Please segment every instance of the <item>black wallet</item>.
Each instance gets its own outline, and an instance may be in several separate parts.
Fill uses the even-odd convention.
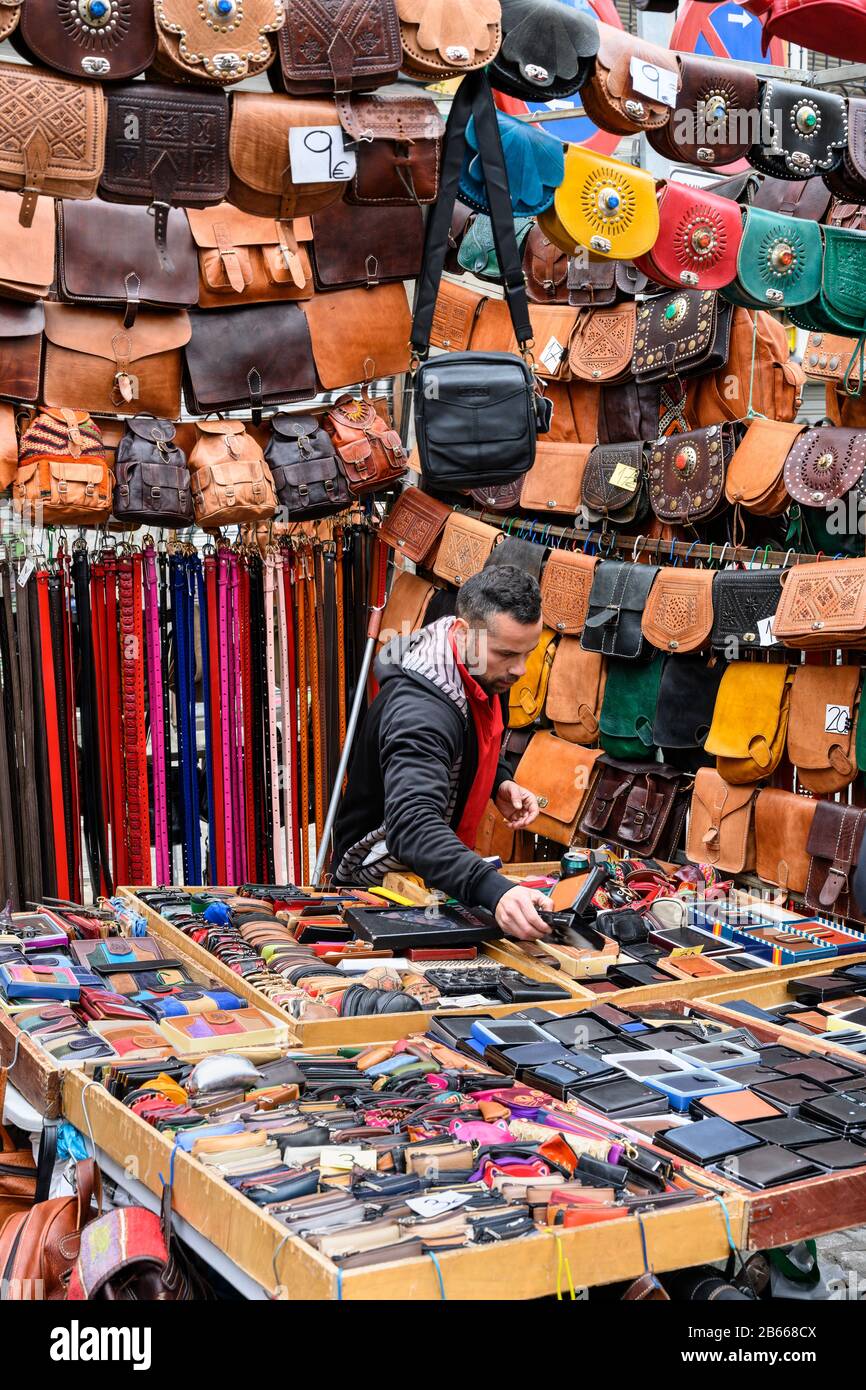
[[[778,1081],[772,1081],[758,1084],[753,1088],[759,1096],[789,1113],[795,1112],[797,1108],[817,1099],[830,1095],[829,1089],[819,1083],[799,1078],[785,1078]]]
[[[818,1164],[810,1161],[799,1154],[774,1145],[763,1145],[738,1156],[735,1180],[749,1186],[761,1189],[773,1187],[819,1175],[822,1171]]]
[[[712,1118],[687,1124],[667,1132],[656,1140],[657,1145],[701,1165],[717,1162],[724,1158],[741,1154],[760,1145],[760,1140],[746,1130],[720,1118]]]
[[[545,1031],[558,1041],[567,1045],[583,1045],[617,1037],[615,1029],[588,1014],[561,1017],[558,1021],[544,1024]]]
[[[781,1116],[754,1122],[745,1122],[742,1127],[765,1143],[793,1149],[831,1139],[835,1137],[831,1130],[793,1116]]]
[[[866,1101],[843,1093],[835,1093],[822,1096],[803,1104],[801,1112],[803,1118],[811,1119],[839,1133],[846,1135],[866,1129]]]
[[[440,908],[434,916],[426,907],[405,907],[400,909],[383,911],[352,908],[346,909],[346,920],[360,938],[371,942],[376,946],[390,949],[397,953],[408,948],[427,947],[433,948],[477,945],[500,934],[496,923],[488,924],[467,910],[459,907]]]
[[[866,1165],[866,1148],[860,1143],[854,1143],[847,1139],[837,1139],[811,1145],[800,1150],[803,1157],[832,1171],[848,1169]]]

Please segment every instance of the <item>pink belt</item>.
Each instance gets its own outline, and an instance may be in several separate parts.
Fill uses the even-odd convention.
[[[226,872],[228,882],[233,885],[239,882],[235,867],[232,756],[232,744],[234,724],[232,667],[229,648],[232,631],[230,604],[230,555],[221,548],[218,559],[218,607],[220,668],[219,672],[221,704],[220,729],[223,770],[223,794]]]
[[[241,663],[241,640],[239,590],[240,584],[238,555],[232,555],[230,560],[231,612],[232,627],[231,662],[233,697],[232,706],[234,718],[234,739],[232,745],[232,777],[235,823],[238,828],[235,844],[235,877],[233,882],[240,883],[247,878],[246,837],[244,831],[246,819],[244,777],[243,694]]]
[[[154,830],[157,881],[163,886],[171,881],[171,875],[166,787],[166,764],[165,733],[163,721],[163,680],[159,601],[156,567],[156,553],[151,545],[143,551],[144,569],[145,627],[153,778]]]

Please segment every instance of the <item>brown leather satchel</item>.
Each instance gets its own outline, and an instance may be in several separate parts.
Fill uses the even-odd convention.
[[[866,642],[866,559],[847,559],[798,565],[786,572],[773,627],[775,637],[789,647],[808,649],[825,649],[837,647],[860,647]]]
[[[274,483],[260,446],[247,431],[241,420],[207,420],[199,420],[196,425],[197,438],[189,456],[189,465],[192,476],[192,492],[196,523],[204,529],[213,529],[228,525],[266,520],[273,516],[277,505]]]
[[[640,441],[631,443],[599,445],[592,449],[588,458],[582,484],[582,500],[590,522],[604,521],[616,525],[625,525],[640,518],[646,510],[646,480],[645,447]]]
[[[423,626],[426,608],[436,590],[433,585],[418,575],[402,570],[394,578],[382,615],[378,638],[379,647],[383,646],[395,638],[405,636]]]
[[[41,410],[21,436],[18,469],[13,488],[14,510],[41,516],[41,523],[95,526],[107,520],[111,511],[113,478],[108,466],[101,432],[87,412],[63,408]]]
[[[190,321],[186,312],[164,314],[148,311],[138,313],[134,328],[125,328],[123,315],[116,311],[49,303],[45,304],[45,345],[42,398],[46,405],[60,407],[71,399],[94,414],[133,414],[148,412],[162,418],[174,419],[179,415],[182,349],[190,341]]]
[[[466,351],[470,348],[475,329],[482,311],[489,302],[487,296],[473,289],[451,282],[443,280],[440,284],[435,307],[430,337],[431,346],[450,351]]]
[[[823,178],[812,177],[802,180],[794,180],[765,176],[760,183],[752,199],[752,205],[766,210],[818,222],[824,219],[831,201],[830,190]]]
[[[395,81],[401,65],[400,37],[394,0],[294,0],[286,6],[286,19],[278,35],[279,68],[271,74],[272,84],[295,96],[366,91]]]
[[[475,845],[476,852],[483,857],[498,857],[503,864],[514,863],[516,833],[507,823],[492,801],[487,804],[478,828]]]
[[[437,543],[452,510],[444,503],[415,487],[408,487],[399,496],[390,509],[379,529],[379,539],[415,564],[421,564],[427,561]]]
[[[786,330],[780,321],[766,311],[751,312],[736,305],[730,320],[730,336],[726,362],[708,367],[707,373],[687,382],[686,414],[692,428],[746,417],[750,409],[780,421],[793,421],[799,410],[805,377],[801,366],[791,360]],[[754,331],[757,318],[757,338]]]
[[[758,105],[758,79],[752,71],[690,54],[679,54],[680,86],[676,105],[667,124],[648,133],[649,142],[656,151],[677,164],[686,163],[707,167],[729,165],[744,157],[752,142],[748,120]]]
[[[101,89],[91,83],[73,81],[42,70],[0,62],[0,187],[22,192],[18,221],[27,228],[32,224],[38,195],[87,199],[94,195],[103,166],[105,134],[105,101]]]
[[[223,202],[212,208],[187,211],[189,226],[198,251],[199,307],[204,308],[310,298],[314,294],[313,276],[307,245],[312,239],[312,225],[307,217],[286,221],[253,216]]]
[[[584,310],[579,317],[569,341],[568,363],[572,378],[599,383],[616,382],[630,377],[636,326],[636,305],[632,299],[622,304],[608,308]]]
[[[79,1253],[81,1232],[93,1216],[92,1199],[96,1195],[98,1215],[101,1208],[102,1196],[100,1172],[92,1158],[75,1164],[76,1196],[49,1199],[36,1204],[27,1211],[11,1216],[0,1231],[0,1260],[4,1273],[4,1299],[18,1301],[35,1297],[52,1301],[65,1300],[68,1278]]]
[[[671,114],[671,108],[638,92],[633,84],[630,68],[631,58],[642,60],[663,71],[673,73],[679,86],[679,72],[675,56],[668,50],[635,37],[625,31],[604,23],[598,23],[600,45],[596,57],[594,74],[581,90],[581,97],[586,114],[601,128],[619,134],[630,134],[658,129],[668,124]]]
[[[482,570],[494,546],[501,539],[502,533],[497,529],[454,510],[446,522],[432,572],[457,588],[469,578]]]
[[[334,290],[358,286],[373,288],[381,283],[415,279],[420,272],[424,245],[424,223],[422,210],[417,207],[353,206],[341,201],[313,217],[313,259],[317,289]]]
[[[229,142],[230,181],[229,200],[240,209],[258,216],[283,219],[312,215],[343,197],[345,182],[309,183],[295,184],[292,179],[289,145],[291,129],[295,127],[338,125],[335,103],[322,99],[300,99],[249,92],[233,94],[231,128]]]
[[[256,424],[263,407],[311,398],[317,392],[309,328],[299,304],[285,302],[222,310],[196,310],[190,314],[191,332],[185,355],[184,396],[190,413],[201,415],[224,409],[251,409]]]
[[[645,763],[616,760],[605,754],[599,760],[597,777],[590,791],[580,823],[581,833],[600,841],[619,844],[636,856],[655,856],[669,860],[678,847],[687,809],[691,783],[679,769],[662,763]]]
[[[795,440],[787,457],[784,469],[784,482],[790,497],[801,504],[814,507],[828,507],[831,502],[845,496],[860,479],[866,469],[866,431],[849,429],[819,427],[806,430]]]
[[[407,460],[398,432],[380,416],[365,391],[360,398],[346,395],[339,398],[324,417],[324,426],[332,437],[340,466],[346,478],[351,494],[361,496],[391,485],[405,474]]]
[[[167,255],[161,255],[153,237],[152,220],[144,207],[119,205],[94,199],[87,202],[61,201],[58,206],[58,291],[62,301],[123,308],[125,328],[133,328],[140,307],[182,309],[195,305],[198,295],[198,277],[195,250],[186,217],[181,210],[169,211],[167,223]]]
[[[792,446],[805,427],[805,423],[760,418],[750,420],[745,433],[730,462],[725,479],[725,496],[732,505],[739,505],[756,514],[766,516],[778,515],[788,509],[789,499],[784,480],[785,462]]]
[[[857,373],[854,357],[857,350],[857,339],[819,332],[809,334],[801,363],[807,379],[845,384],[849,384],[856,389]]]
[[[45,316],[45,307],[41,301],[30,304],[0,300],[0,397],[19,403],[35,404],[39,398],[40,374]]]
[[[599,722],[606,681],[606,662],[600,654],[583,651],[576,637],[563,636],[558,643],[549,682],[545,712],[558,736],[570,742],[586,745],[598,742]]]
[[[583,475],[590,452],[590,445],[543,440],[537,444],[534,465],[523,477],[520,492],[520,505],[524,510],[575,516],[581,504]]]
[[[638,382],[659,381],[675,376],[682,378],[714,371],[727,364],[731,324],[732,305],[720,301],[716,291],[680,291],[646,300],[638,306],[632,372]]]
[[[150,66],[155,55],[156,39],[152,0],[128,0],[96,6],[79,2],[72,6],[53,0],[27,0],[21,7],[21,19],[14,45],[35,61],[74,77],[110,81],[134,78]]]
[[[568,270],[568,256],[550,240],[536,223],[532,228],[524,244],[523,265],[527,296],[532,303],[569,303]]]
[[[541,581],[542,616],[544,624],[559,633],[579,637],[585,623],[593,577],[599,561],[597,557],[573,552],[552,550],[546,562]]]
[[[650,503],[655,514],[661,521],[687,523],[708,519],[715,514],[723,504],[726,471],[734,452],[736,442],[733,424],[726,423],[657,440],[653,446],[648,467]]]
[[[761,879],[793,893],[804,893],[808,878],[810,859],[806,847],[817,804],[815,800],[780,789],[766,788],[759,792],[755,809],[756,855],[756,872]]]
[[[840,791],[851,783],[857,772],[854,743],[860,678],[860,666],[821,666],[806,665],[797,667],[792,681],[786,755],[796,768],[799,782],[806,789],[818,794],[828,794]]]
[[[402,283],[391,283],[370,289],[356,288],[316,295],[302,306],[309,328],[317,377],[323,390],[341,389],[353,384],[401,374],[408,370],[410,357],[409,338],[411,319],[405,288]]]
[[[526,474],[524,476],[502,484],[492,484],[471,489],[465,494],[471,497],[483,509],[496,512],[511,513],[521,505],[521,493]]]
[[[611,260],[590,260],[585,255],[569,257],[567,267],[568,302],[574,307],[599,308],[614,304],[617,297],[616,263]]]
[[[643,635],[653,646],[670,653],[686,653],[698,650],[707,644],[713,624],[712,594],[714,571],[695,570],[666,567],[661,569],[647,599],[641,623]]]
[[[153,65],[155,71],[173,81],[225,85],[235,83],[263,72],[272,62],[275,56],[273,43],[269,36],[284,24],[285,10],[282,0],[237,0],[228,16],[217,11],[216,7],[190,0],[153,0],[157,32],[157,49]]]
[[[26,235],[21,234],[18,221],[21,202],[19,194],[0,190],[0,294],[16,299],[27,300],[48,297],[54,281],[55,241],[54,203],[48,198],[37,199],[33,221]]]
[[[685,857],[694,863],[708,865],[725,873],[740,873],[752,871],[755,866],[756,846],[753,816],[757,793],[755,786],[734,786],[727,784],[714,768],[704,767],[697,770],[692,796]]]
[[[859,922],[866,922],[866,915],[858,905],[853,892],[851,882],[860,853],[866,828],[866,810],[831,801],[822,801],[817,805],[810,829],[806,847],[811,858],[805,892],[806,906],[817,912],[828,912]]]
[[[355,142],[356,172],[346,192],[346,201],[358,205],[422,205],[435,202],[439,192],[442,137],[444,133],[444,122],[433,100],[427,96],[374,94],[354,97],[340,106],[340,121],[347,135]]]
[[[589,750],[578,744],[561,739],[546,730],[533,736],[515,771],[515,782],[536,794],[539,806],[539,815],[532,823],[532,833],[563,845],[571,844],[601,750]]]
[[[501,8],[498,0],[396,0],[403,54],[401,66],[406,74],[424,82],[435,81],[485,67],[497,54],[501,40]]]
[[[0,1229],[11,1215],[28,1210],[42,1193],[39,1188],[39,1178],[42,1177],[42,1188],[46,1188],[53,1169],[53,1161],[49,1162],[50,1154],[46,1154],[43,1163],[44,1138],[40,1147],[40,1171],[38,1175],[29,1138],[25,1147],[19,1148],[7,1129],[0,1123]],[[7,1070],[0,1068],[0,1120],[2,1120],[7,1084]],[[55,1133],[49,1124],[44,1131],[45,1136]]]

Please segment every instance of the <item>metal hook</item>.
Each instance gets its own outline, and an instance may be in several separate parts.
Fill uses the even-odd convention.
[[[584,542],[583,551],[584,554],[594,553],[589,550],[590,545],[593,544],[593,538],[595,534],[595,530],[593,528],[588,534]]]
[[[634,543],[632,553],[632,562],[636,563],[642,551],[643,544],[647,539],[645,535],[639,534]]]
[[[700,542],[696,539],[691,544],[683,560],[684,567],[688,565],[692,553],[695,548]]]
[[[723,546],[717,563],[719,570],[722,568],[727,551],[730,547],[730,542],[725,541]]]

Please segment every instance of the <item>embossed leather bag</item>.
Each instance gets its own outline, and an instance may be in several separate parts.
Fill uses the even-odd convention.
[[[863,357],[866,334],[866,232],[835,226],[825,226],[822,230],[824,241],[824,251],[821,288],[811,303],[793,307],[789,314],[797,326],[813,331],[823,331],[856,336],[856,351],[844,369],[847,376],[856,373],[857,385],[855,395],[862,392],[864,369]]]
[[[638,305],[636,332],[632,371],[637,382],[662,380],[675,376],[682,378],[716,371],[727,364],[731,324],[731,306],[720,300],[716,291],[681,291],[649,299]]]
[[[535,460],[532,467],[523,477],[519,500],[520,507],[528,511],[575,516],[582,501],[582,481],[590,451],[590,445],[571,444],[542,440],[537,446]]]
[[[657,239],[659,227],[655,182],[649,173],[611,157],[603,157],[582,146],[568,145],[564,170],[553,197],[553,208],[560,230],[558,234],[542,214],[540,224],[548,236],[572,255],[576,245],[586,247],[597,255],[619,260],[633,260],[649,250]],[[562,232],[568,239],[563,243]]]
[[[490,526],[473,518],[454,511],[446,522],[433,568],[434,574],[458,588],[469,578],[482,570],[494,546],[501,537],[501,532]]]
[[[773,627],[775,637],[787,646],[807,649],[862,646],[866,637],[866,559],[848,559],[796,566],[787,572]]]
[[[569,342],[568,365],[571,376],[580,380],[599,383],[616,382],[630,376],[636,325],[636,305],[632,299],[622,304],[607,308],[584,310],[577,320]]]
[[[259,216],[283,219],[312,215],[343,197],[345,182],[297,183],[293,182],[289,149],[290,130],[294,127],[339,125],[334,102],[321,99],[297,99],[244,91],[233,95],[229,151],[230,173],[229,201],[242,210]]]
[[[174,419],[179,415],[182,352],[190,339],[190,320],[186,312],[166,313],[139,311],[133,328],[124,328],[124,315],[114,310],[45,303],[45,348],[41,397],[46,405],[60,407],[71,398],[94,414],[139,414],[146,411],[160,418]]]
[[[20,233],[19,224],[20,196],[12,192],[0,191],[0,294],[21,300],[35,300],[48,297],[53,287],[55,260],[55,221],[53,200],[47,198],[37,199],[33,221],[25,236]]]
[[[744,650],[754,650],[774,645],[770,625],[778,606],[782,591],[781,577],[784,571],[764,568],[753,570],[724,570],[715,576],[713,590],[714,620],[710,643],[714,650],[737,656]]]
[[[625,525],[640,519],[648,509],[646,478],[645,449],[641,442],[599,445],[591,450],[584,473],[582,488],[582,503],[586,509],[588,520],[593,523],[600,521],[614,525]]]
[[[749,784],[770,776],[778,766],[784,752],[788,723],[791,678],[785,665],[733,660],[727,667],[720,683],[711,728],[705,744],[706,753],[717,756],[717,771],[728,782],[735,785]]]
[[[531,228],[524,244],[523,263],[528,298],[534,303],[569,303],[568,271],[569,264],[567,255],[550,240],[536,222]]]
[[[356,172],[346,192],[346,201],[358,205],[422,205],[435,202],[439,189],[444,122],[433,100],[424,96],[372,95],[354,96],[350,103],[341,102],[340,119],[344,130],[355,144]]]
[[[784,478],[786,489],[793,500],[805,505],[827,507],[835,500],[844,496],[859,480],[866,469],[866,431],[849,429],[820,427],[806,430],[794,441],[785,463]]]
[[[745,434],[736,449],[728,467],[725,480],[725,494],[728,501],[758,515],[770,516],[780,514],[788,508],[789,500],[784,480],[785,461],[795,441],[805,428],[805,423],[762,418],[756,418],[749,421]]]
[[[830,912],[847,919],[862,922],[866,921],[866,915],[857,903],[852,890],[852,878],[861,852],[866,825],[866,811],[837,802],[823,801],[817,805],[806,845],[810,863],[805,892],[806,906],[817,912]]]
[[[548,556],[541,579],[542,618],[545,625],[557,633],[574,636],[581,634],[588,612],[589,598],[594,575],[599,562],[597,557],[585,555],[581,553],[553,550]]]
[[[133,328],[139,308],[185,309],[196,304],[198,296],[198,277],[195,250],[185,214],[180,209],[168,212],[166,255],[161,257],[153,237],[152,222],[145,207],[125,206],[94,199],[87,202],[61,201],[58,207],[58,291],[61,299],[70,303],[95,304],[124,309],[124,327]]]
[[[675,163],[687,163],[705,167],[724,166],[743,158],[749,150],[749,115],[758,107],[758,78],[745,67],[738,68],[691,54],[677,54],[680,76],[680,86],[675,107],[668,123],[648,132],[648,141],[656,151]]]
[[[607,677],[600,719],[600,743],[607,754],[615,758],[648,760],[654,758],[653,730],[657,707],[663,663],[661,656],[654,652],[650,660],[635,666],[612,658],[607,664]]]
[[[205,420],[196,422],[196,442],[190,453],[189,465],[192,476],[192,492],[196,524],[207,530],[247,522],[265,521],[273,516],[277,503],[273,481],[260,446],[246,430],[242,420]]]
[[[406,472],[406,456],[398,432],[378,414],[371,400],[364,395],[360,398],[346,395],[338,399],[324,418],[325,427],[331,435],[340,465],[353,496],[360,496],[392,484]]]
[[[730,283],[735,274],[742,233],[740,208],[729,200],[678,182],[664,181],[658,187],[659,233],[653,247],[636,259],[636,266],[655,283],[676,289],[685,286],[693,290],[717,290]]]
[[[87,412],[63,408],[41,410],[20,437],[19,465],[13,486],[13,502],[16,511],[29,510],[44,523],[93,526],[107,521],[111,511],[113,479],[108,464],[101,432]]]
[[[194,518],[190,476],[185,455],[175,442],[176,428],[171,421],[138,414],[125,422],[124,433],[117,447],[113,514],[117,520],[133,524],[184,528],[192,525]]]
[[[669,653],[686,653],[700,649],[707,644],[713,623],[713,572],[665,567],[660,572],[650,592],[642,619],[643,636],[654,646]]]
[[[471,489],[465,494],[471,497],[484,509],[496,512],[509,513],[514,511],[521,503],[521,493],[524,480],[518,479],[510,483]]]
[[[8,39],[14,32],[19,22],[23,0],[4,0],[0,7],[0,42]]]
[[[152,0],[106,0],[101,4],[78,3],[71,5],[59,0],[27,0],[21,6],[21,19],[12,44],[28,58],[73,77],[111,81],[133,78],[150,66],[156,50],[156,34]]]
[[[809,336],[802,360],[803,369],[808,379],[835,383],[845,386],[846,391],[854,392],[857,387],[855,359],[858,345],[856,339],[822,332],[812,332]]]
[[[317,391],[309,328],[299,304],[280,303],[223,310],[196,310],[190,314],[191,334],[186,350],[184,393],[190,413],[202,415],[215,410],[249,408],[259,414],[264,406],[276,405],[312,397]]]
[[[426,561],[437,544],[452,510],[446,504],[414,487],[408,487],[395,500],[379,529],[379,538],[413,563],[421,564]]]
[[[340,202],[316,214],[313,220],[313,261],[317,287],[322,291],[362,286],[373,288],[380,283],[415,279],[420,271],[423,252],[424,228],[422,211],[416,207],[359,207]]]
[[[671,115],[671,108],[663,103],[652,100],[634,88],[630,67],[632,57],[642,60],[664,71],[674,74],[679,84],[679,73],[675,56],[668,50],[635,37],[625,31],[599,22],[599,45],[593,75],[583,88],[581,95],[586,114],[602,129],[625,135],[661,128],[667,124]]]
[[[606,754],[599,759],[596,777],[578,825],[582,833],[600,842],[619,844],[636,856],[656,856],[669,859],[679,844],[688,804],[690,782],[685,780],[680,770],[667,764],[615,760]]]
[[[744,307],[781,309],[811,301],[820,289],[823,246],[818,224],[748,206],[742,211],[743,223],[742,239],[737,259],[736,278],[722,290],[726,298]]]
[[[756,856],[756,872],[761,879],[791,892],[801,893],[805,891],[809,873],[810,857],[805,848],[818,803],[814,799],[776,788],[765,788],[758,793],[755,809]]]
[[[198,304],[200,308],[215,308],[287,299],[298,300],[312,297],[315,288],[307,244],[313,239],[310,219],[300,218],[292,222],[252,216],[224,202],[212,208],[188,210],[188,221],[197,250],[199,287]]]
[[[754,822],[754,810],[758,793],[753,786],[729,786],[714,768],[702,768],[697,771],[692,796],[685,856],[693,863],[709,865],[724,873],[744,873],[754,870],[756,850]]]
[[[589,611],[581,636],[583,649],[631,660],[647,658],[652,650],[645,641],[641,629],[641,616],[652,585],[660,567],[620,561],[603,561],[595,571],[589,601]]]
[[[496,253],[492,224],[488,214],[478,213],[462,238],[458,254],[458,263],[461,269],[469,271],[478,278],[500,280],[501,272]],[[531,217],[514,218],[514,230],[518,249],[522,248],[535,222]]]
[[[19,403],[35,404],[39,398],[45,307],[41,301],[30,304],[0,300],[0,397]]]
[[[725,475],[736,445],[734,425],[726,423],[657,440],[652,448],[648,467],[649,479],[649,498],[654,513],[661,521],[687,523],[704,520],[714,515],[724,503]]]
[[[173,81],[227,85],[255,76],[265,70],[274,60],[274,45],[269,36],[283,26],[286,13],[282,0],[230,0],[231,8],[228,12],[195,0],[153,0],[157,34],[157,50],[153,66],[156,71]],[[292,0],[292,9],[297,8],[296,0]]]
[[[341,94],[369,90],[395,81],[401,65],[400,33],[394,0],[292,0],[286,7],[286,19],[278,34],[279,69],[273,69],[272,79],[281,77],[281,88],[291,95]]]
[[[483,294],[466,286],[443,281],[439,286],[431,328],[430,337],[431,346],[449,351],[467,351],[471,345],[473,336],[481,314],[489,301]]]
[[[493,59],[501,43],[501,8],[499,0],[396,0],[403,54],[402,69],[407,74],[425,83],[481,69]]]
[[[607,666],[604,658],[597,654],[583,651],[576,637],[562,636],[557,646],[550,677],[545,712],[548,719],[553,723],[556,734],[567,741],[585,745],[596,743],[599,731],[599,720],[604,694]]]
[[[857,772],[855,753],[855,731],[861,671],[858,666],[821,666],[803,665],[795,670],[792,684],[787,745],[788,758],[796,768],[799,783],[808,790],[821,795],[840,791],[852,782]]]
[[[0,63],[0,187],[20,192],[19,223],[27,228],[32,224],[38,195],[85,199],[93,197],[103,168],[105,133],[105,101],[101,89],[91,83],[75,81],[19,64]]]
[[[760,114],[762,132],[766,132],[766,142],[753,144],[746,156],[753,167],[775,178],[795,180],[810,178],[833,169],[840,164],[848,142],[847,109],[844,97],[817,88],[771,79],[762,84]]]
[[[332,440],[316,417],[278,413],[271,419],[271,436],[265,449],[264,455],[273,479],[279,505],[287,511],[291,520],[311,519],[331,515],[348,508],[350,499],[347,483],[339,467]]]
[[[593,14],[570,8],[554,0],[502,0],[502,44],[489,69],[490,80],[496,89],[513,97],[540,101],[571,96],[582,87],[591,74],[599,44],[598,27]]]
[[[532,833],[568,846],[574,838],[581,810],[585,803],[595,766],[601,755],[600,750],[588,750],[577,744],[566,741],[547,731],[534,734],[518,765],[514,776],[518,784],[533,790],[538,798],[540,814],[532,824]]]

